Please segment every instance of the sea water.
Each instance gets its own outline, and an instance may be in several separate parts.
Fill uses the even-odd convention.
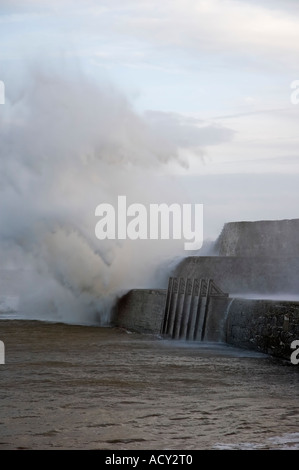
[[[99,449],[128,450],[155,449],[168,450],[241,449],[299,449],[299,366],[262,354],[231,347],[222,343],[205,343],[172,341],[149,335],[143,335],[117,328],[75,325],[18,319],[14,313],[0,313],[0,339],[5,343],[5,364],[0,366],[0,449]]]

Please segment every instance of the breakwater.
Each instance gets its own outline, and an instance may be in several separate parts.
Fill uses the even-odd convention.
[[[180,261],[169,275],[177,285],[172,303],[168,300],[169,289],[134,289],[130,291],[119,300],[115,310],[114,323],[119,326],[141,332],[185,340],[224,342],[247,349],[252,349],[286,359],[290,358],[292,341],[299,340],[299,241],[298,237],[299,219],[292,220],[245,222],[232,222],[225,225],[214,245],[213,253],[209,256],[189,256]],[[194,290],[195,280],[210,279],[228,295],[211,295],[208,299],[193,302],[191,282]],[[173,313],[166,319],[170,305]]]

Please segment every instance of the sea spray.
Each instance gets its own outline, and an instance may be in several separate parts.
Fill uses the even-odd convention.
[[[186,202],[177,183],[169,174],[169,164],[181,164],[182,158],[173,142],[159,133],[141,116],[134,112],[127,99],[107,82],[96,85],[85,78],[34,70],[18,92],[7,83],[5,113],[1,118],[0,151],[1,196],[0,201],[0,250],[3,266],[7,263],[17,271],[22,269],[25,274],[19,304],[24,317],[63,322],[108,324],[112,307],[118,294],[134,287],[161,287],[167,280],[166,271],[162,272],[174,258],[183,255],[183,245],[176,240],[146,242],[146,247],[142,240],[98,240],[95,236],[95,207],[102,202],[114,204],[119,194],[125,194],[129,202],[139,201],[144,204]]]

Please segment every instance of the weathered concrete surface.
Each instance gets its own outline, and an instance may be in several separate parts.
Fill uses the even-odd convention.
[[[225,224],[222,231],[215,244],[215,251],[219,256],[264,257],[299,257],[299,219],[288,219],[284,220],[244,222],[231,222]]]
[[[226,319],[228,311],[229,306],[233,300],[228,297],[209,297],[208,302],[206,319],[205,326],[204,341],[219,342],[226,342]]]
[[[262,300],[242,299],[233,299],[228,312],[226,324],[226,342],[235,346],[247,349],[252,349],[283,358],[289,359],[292,351],[290,347],[292,341],[299,338],[299,302],[285,301]]]
[[[183,259],[169,275],[179,278],[213,279],[222,290],[231,296],[227,299],[210,297],[207,313],[205,317],[204,341],[224,341],[239,347],[255,349],[272,355],[289,359],[291,354],[290,344],[295,339],[299,339],[299,302],[287,301],[260,300],[233,298],[248,294],[254,294],[264,298],[268,294],[280,295],[287,299],[289,295],[299,295],[299,218],[290,220],[246,222],[232,222],[225,225],[215,245],[216,256],[194,256]],[[115,323],[126,328],[147,333],[159,334],[163,318],[166,299],[166,290],[140,290],[131,291],[118,302]]]
[[[137,331],[141,333],[160,334],[162,324],[164,316],[166,300],[166,290],[134,289],[130,291],[119,300],[116,307],[113,323],[118,326],[126,328],[133,331]],[[225,327],[226,312],[231,300],[230,298],[210,297],[208,303],[204,328],[205,330],[204,341],[225,341],[226,332]]]
[[[115,312],[114,322],[117,326],[143,333],[156,334],[160,333],[161,326],[164,315],[165,304],[166,300],[166,290],[138,289],[132,289],[118,301]]]
[[[299,302],[232,298],[209,297],[205,328],[204,341],[225,342],[237,347],[254,350],[289,360],[292,351],[290,347],[292,341],[299,338]],[[160,334],[164,313],[166,298],[166,290],[157,290],[135,289],[130,291],[118,301],[114,322],[115,325],[142,333],[155,334]]]
[[[203,278],[210,278],[214,280],[216,284],[220,286],[223,291],[227,292],[232,296],[248,293],[263,294],[299,294],[299,258],[276,258],[261,256],[256,257],[214,256],[204,256],[200,257],[192,256],[184,259],[178,264],[171,275],[178,277]]]

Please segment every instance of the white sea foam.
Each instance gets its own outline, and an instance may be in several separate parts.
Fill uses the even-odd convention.
[[[269,437],[263,441],[262,439],[259,443],[253,442],[245,442],[230,444],[232,443],[219,443],[214,446],[215,449],[220,450],[276,450],[299,450],[299,432],[292,433],[286,433],[280,436]]]

